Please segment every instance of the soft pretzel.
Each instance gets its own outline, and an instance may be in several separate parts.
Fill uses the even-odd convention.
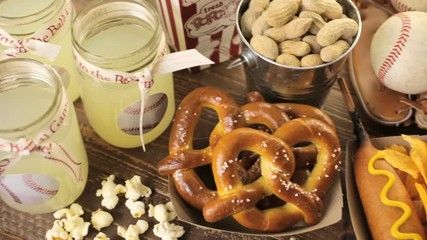
[[[335,124],[331,117],[320,109],[310,105],[295,103],[274,103],[278,107],[288,115],[291,119],[303,117],[308,117],[317,119],[322,121],[326,123],[335,129]],[[265,102],[264,97],[260,93],[256,91],[248,92],[246,97],[248,102]]]
[[[291,119],[305,117],[314,118],[322,121],[326,123],[332,127],[335,131],[336,127],[334,121],[332,120],[330,116],[320,109],[313,106],[303,104],[293,103],[276,103],[275,105],[278,107],[288,115]]]
[[[311,142],[316,147],[317,151],[316,164],[311,171],[310,180],[305,182],[306,183],[302,187],[308,191],[316,191],[316,193],[319,197],[323,198],[328,189],[333,182],[339,168],[341,156],[341,149],[339,139],[334,129],[329,125],[317,119],[311,118],[297,118],[299,119],[294,119],[277,130],[274,135],[280,138],[292,146],[294,146],[301,142]]]
[[[272,104],[265,102],[255,102],[251,103],[247,103],[241,107],[241,111],[245,126],[252,126],[261,124],[265,126],[269,132],[273,132],[278,129],[281,125],[290,120],[287,114],[282,111],[276,106]]]
[[[322,199],[336,175],[341,155],[339,140],[333,128],[320,120],[309,118],[300,118],[286,122],[272,135],[264,132],[248,128],[235,129],[221,138],[213,152],[212,163],[214,178],[218,193],[218,198],[207,203],[203,209],[203,215],[208,222],[215,222],[232,215],[237,222],[250,229],[262,231],[275,232],[285,230],[303,219],[308,224],[314,224],[320,221],[322,210]],[[301,186],[290,180],[294,173],[295,167],[295,160],[292,151],[292,146],[300,142],[311,142],[316,146],[318,154],[316,164],[307,180]],[[238,164],[235,160],[241,151],[251,151],[260,155],[261,177],[255,181],[246,185],[242,183],[238,176]],[[267,209],[259,209],[257,205],[259,201],[270,195],[274,195],[287,203],[280,206]]]
[[[243,125],[239,107],[232,97],[223,91],[213,87],[196,88],[185,97],[180,104],[175,114],[173,125],[172,123],[169,144],[169,155],[158,163],[158,172],[162,175],[173,175],[176,188],[181,197],[188,203],[197,209],[201,209],[203,205],[217,196],[216,191],[209,189],[196,172],[194,168],[211,164],[211,149],[214,148],[217,142],[223,135],[232,130]],[[219,121],[210,134],[209,146],[202,149],[193,149],[193,137],[196,126],[200,116],[204,108],[208,108],[212,109],[217,113]]]
[[[248,103],[242,106],[241,109],[242,116],[244,120],[244,124],[246,127],[250,127],[270,133],[275,131],[286,122],[290,120],[288,116],[276,106],[272,104],[264,102],[254,102],[252,103]],[[260,157],[256,154],[250,153],[243,153],[239,158],[239,175],[243,183],[244,182],[252,182],[259,177],[260,173],[259,163],[258,158]]]
[[[195,168],[211,163],[211,153],[219,139],[224,135],[234,129],[240,127],[260,124],[268,128],[269,131],[274,132],[285,122],[289,120],[287,115],[274,105],[265,102],[249,103],[240,108],[231,97],[218,88],[208,87],[202,87],[191,92],[184,98],[176,112],[174,121],[172,125],[169,143],[169,155],[160,161],[158,165],[158,172],[162,175],[173,175],[176,188],[181,197],[188,203],[195,208],[200,209],[209,201],[216,198],[217,194],[215,190],[209,189],[198,175]],[[193,149],[192,142],[195,129],[199,116],[204,108],[211,108],[217,113],[219,121],[210,135],[210,142],[209,146],[203,149]],[[241,165],[240,169],[242,180],[247,181],[251,181],[257,173],[256,169],[252,171]],[[246,162],[250,162],[248,158]]]
[[[290,119],[305,117],[315,118],[324,122],[331,126],[335,130],[337,129],[334,122],[329,115],[320,109],[310,105],[295,103],[275,103],[274,105],[281,109]],[[303,146],[295,146],[293,149],[296,159],[298,159],[297,164],[298,169],[313,165],[315,161],[317,153],[315,148],[311,145],[307,145]],[[248,102],[265,102],[264,98],[259,92],[255,91],[247,92],[246,98]]]

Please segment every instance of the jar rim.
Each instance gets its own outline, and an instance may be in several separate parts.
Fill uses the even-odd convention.
[[[3,135],[12,134],[20,136],[26,135],[30,132],[36,131],[47,122],[59,107],[63,92],[61,79],[59,75],[51,66],[33,59],[19,58],[13,58],[0,61],[0,69],[7,69],[7,71],[0,71],[0,95],[5,89],[5,91],[25,86],[25,82],[20,84],[21,79],[29,78],[37,84],[41,84],[44,86],[50,86],[53,90],[52,100],[50,104],[43,113],[31,121],[19,127],[0,129],[0,134]]]
[[[32,12],[30,14],[21,16],[0,16],[0,28],[3,28],[11,34],[14,35],[20,35],[25,36],[33,33],[37,30],[44,24],[48,22],[58,14],[58,10],[61,9],[69,2],[72,4],[70,0],[52,0],[52,2],[43,8],[38,11]],[[25,29],[25,31],[29,31],[30,28],[32,32],[24,32],[16,31],[20,33],[10,32],[10,29]],[[33,27],[29,28],[28,25],[38,25],[37,27]]]
[[[128,62],[129,59],[135,59],[135,56],[138,56],[137,60],[141,62],[137,64],[131,63],[138,66],[133,69],[127,69],[126,72],[131,72],[149,64],[154,58],[158,48],[163,30],[160,21],[160,17],[155,8],[146,1],[136,0],[105,0],[103,1],[92,1],[79,11],[73,21],[72,28],[72,43],[74,50],[88,61],[103,68],[110,69],[109,65],[113,62],[117,65]],[[133,23],[138,24],[147,23],[153,30],[153,34],[146,43],[134,51],[129,53],[125,53],[119,56],[101,56],[90,51],[82,46],[83,41],[88,37],[92,27],[96,28],[106,24],[109,21],[114,21],[114,24],[120,24],[120,20],[124,23]],[[122,16],[122,19],[114,18],[116,16]],[[117,4],[114,7],[112,3]],[[122,67],[126,68],[127,66]]]

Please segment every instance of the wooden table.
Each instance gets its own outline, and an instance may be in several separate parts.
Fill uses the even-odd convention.
[[[116,176],[116,181],[121,183],[135,175],[141,176],[143,183],[153,189],[152,197],[144,200],[147,204],[165,203],[169,201],[167,177],[160,176],[156,170],[156,163],[168,154],[169,129],[162,134],[159,138],[147,146],[147,151],[143,152],[141,148],[129,149],[123,149],[112,146],[100,139],[90,126],[84,113],[81,100],[76,100],[75,105],[80,127],[84,140],[90,165],[87,185],[83,193],[76,201],[84,207],[86,221],[90,220],[90,213],[101,207],[100,200],[95,194],[96,190],[100,188],[102,180],[112,173]],[[245,102],[246,87],[244,70],[241,66],[230,70],[226,68],[229,62],[218,64],[211,68],[198,73],[192,74],[185,70],[178,72],[174,74],[176,104],[178,105],[185,95],[195,88],[203,86],[216,86],[226,89],[236,100],[240,105]],[[0,239],[44,239],[46,231],[52,227],[54,219],[52,214],[31,215],[16,211],[1,202],[0,207]],[[347,141],[355,139],[352,123],[348,115],[347,109],[338,85],[335,84],[326,101],[323,110],[327,112],[335,122],[342,147],[344,151]],[[329,227],[309,233],[293,236],[292,239],[354,239],[353,231],[344,194],[343,220]],[[354,97],[355,102],[365,127],[372,137],[391,135],[398,135],[402,133],[413,133],[426,134],[416,127],[390,127],[379,125],[368,118],[360,106],[358,99]],[[259,237],[250,237],[246,235],[228,233],[212,230],[207,230],[176,220],[177,224],[184,226],[186,233],[181,239],[266,239]],[[109,235],[111,239],[119,239],[116,234],[117,225],[127,226],[135,223],[124,203],[122,198],[118,207],[111,212],[114,217],[114,224],[103,231]],[[209,128],[213,126],[212,115],[202,115],[202,124]],[[141,236],[141,239],[158,239],[153,234],[151,229]],[[153,226],[156,222],[146,214],[143,218]],[[97,232],[92,227],[88,239],[92,239]],[[343,185],[344,171],[341,171],[341,180]],[[352,93],[354,94],[351,84],[348,84]],[[276,238],[277,239],[290,239],[291,237]],[[347,77],[346,70],[342,75]]]
[[[95,194],[96,190],[100,188],[101,181],[111,174],[115,174],[117,182],[123,182],[135,175],[141,176],[142,182],[153,189],[153,195],[144,201],[152,204],[169,202],[167,178],[159,175],[156,170],[156,163],[169,153],[167,147],[169,135],[169,129],[156,140],[147,146],[147,151],[143,152],[141,148],[129,149],[123,149],[112,146],[100,139],[90,126],[85,116],[81,100],[76,100],[75,105],[80,127],[84,140],[90,165],[88,182],[83,194],[75,201],[84,207],[86,220],[90,219],[90,213],[101,207],[100,200]],[[245,101],[245,75],[242,66],[227,71],[228,62],[221,64],[217,64],[211,68],[198,73],[192,74],[185,70],[178,72],[174,74],[176,103],[179,104],[183,97],[194,88],[205,86],[217,86],[225,89],[242,105]],[[31,215],[13,210],[4,203],[0,203],[0,239],[43,239],[46,232],[52,226],[54,219],[52,214]],[[347,112],[347,109],[338,85],[335,84],[328,97],[323,108],[333,119],[337,126],[337,130],[344,152],[346,142],[356,138],[353,134],[353,126]],[[352,228],[349,218],[348,210],[345,205],[343,212],[343,220],[329,227],[305,234],[292,236],[297,239],[352,239]],[[202,229],[176,220],[176,223],[185,227],[186,232],[182,239],[262,239],[238,234],[231,234],[218,231]],[[420,134],[421,130],[415,127],[388,127],[379,125],[368,119],[361,109],[358,109],[365,127],[372,136],[398,135],[403,132]],[[129,214],[128,210],[124,205],[124,201],[120,200],[119,206],[112,211],[115,220],[114,225],[127,226],[135,221]],[[208,127],[214,124],[210,115],[202,115],[202,123]],[[111,226],[104,231],[110,236],[115,236],[116,226]],[[156,239],[151,230],[147,231],[141,238],[148,239]],[[97,231],[91,228],[89,239],[93,238]],[[155,220],[144,216],[151,224],[155,224]],[[356,105],[360,106],[355,96],[354,98]],[[344,171],[340,171],[342,181]],[[345,70],[342,75],[347,75]]]

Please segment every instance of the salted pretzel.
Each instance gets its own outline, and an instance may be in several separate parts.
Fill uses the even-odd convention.
[[[292,119],[296,118],[307,117],[314,118],[322,121],[326,123],[335,129],[335,124],[331,117],[320,109],[310,105],[295,103],[274,103],[278,107],[284,112]],[[246,97],[248,102],[265,102],[264,97],[260,93],[256,91],[251,91],[253,92],[248,92]]]
[[[288,116],[275,106],[265,102],[250,103],[243,106],[239,107],[230,96],[220,89],[212,87],[202,87],[192,91],[184,98],[176,112],[174,121],[172,125],[169,143],[169,155],[163,159],[158,164],[158,172],[162,175],[172,175],[178,192],[185,201],[197,209],[201,209],[208,202],[218,197],[216,191],[207,187],[194,169],[211,163],[211,154],[220,138],[235,128],[257,124],[261,124],[267,127],[271,132],[275,131],[285,122],[289,120]],[[211,108],[217,113],[219,121],[211,133],[208,147],[201,149],[193,149],[193,137],[197,122],[201,113],[204,108]],[[240,168],[242,178],[248,179],[252,179],[251,175],[256,175],[256,170],[253,174],[245,168]]]
[[[272,104],[265,102],[255,102],[251,103],[247,103],[241,107],[241,113],[244,120],[244,126],[253,128],[271,133],[275,131],[286,122],[290,120],[287,114],[282,111],[276,106]],[[259,163],[258,159],[258,155],[251,153],[243,154],[239,157],[240,161],[239,170],[239,175],[242,181],[247,183],[253,181],[259,177],[260,173]]]
[[[294,103],[275,103],[274,105],[281,109],[290,119],[305,117],[315,118],[324,122],[331,126],[335,130],[337,129],[334,122],[329,115],[320,109],[316,107],[304,104]],[[307,165],[311,166],[314,162],[317,154],[316,149],[312,145],[302,146],[292,148],[296,158],[300,160],[297,163],[297,168],[302,168],[307,166]],[[246,98],[248,102],[265,102],[264,98],[259,92],[255,91],[247,92]]]
[[[249,128],[242,128],[236,129],[222,137],[213,151],[212,166],[214,177],[219,197],[207,203],[203,209],[203,215],[206,221],[215,222],[232,215],[235,220],[247,228],[254,230],[273,232],[285,230],[303,219],[308,224],[314,224],[320,221],[322,214],[322,199],[332,183],[334,178],[337,174],[341,153],[339,140],[333,128],[320,120],[309,118],[300,118],[285,122],[273,135]],[[292,150],[292,146],[302,141],[313,143],[317,149],[317,162],[306,181],[300,185],[291,181],[295,168],[295,159]],[[260,155],[262,177],[253,182],[248,184],[243,184],[238,176],[238,163],[235,159],[241,151],[251,151]],[[260,200],[271,195],[274,195],[284,201],[283,205],[267,209],[260,209],[257,205]]]
[[[202,209],[203,205],[217,196],[216,191],[209,189],[194,169],[211,163],[211,150],[222,136],[234,129],[243,125],[238,104],[234,100],[234,99],[222,90],[212,87],[203,87],[194,90],[184,97],[175,114],[173,125],[172,123],[169,144],[169,155],[158,163],[158,172],[162,175],[172,175],[174,180],[176,189],[182,198],[191,205],[198,209]],[[209,146],[202,149],[193,149],[193,138],[197,123],[204,108],[213,109],[218,116],[219,121],[210,134],[209,142]]]
[[[241,112],[244,122],[244,126],[251,126],[259,124],[263,124],[267,129],[267,131],[273,132],[279,128],[282,124],[290,120],[289,116],[278,108],[278,107],[272,104],[265,102],[255,102],[251,103],[247,103],[241,107]]]

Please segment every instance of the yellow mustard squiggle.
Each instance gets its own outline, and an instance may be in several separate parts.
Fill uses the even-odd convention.
[[[378,151],[370,160],[368,164],[368,170],[370,174],[377,175],[384,175],[388,177],[388,181],[387,182],[381,191],[380,197],[382,202],[383,203],[388,206],[397,207],[403,210],[403,214],[401,216],[392,226],[390,231],[392,236],[398,239],[407,239],[422,240],[422,238],[419,234],[415,233],[403,233],[399,231],[400,226],[404,224],[409,218],[411,213],[411,209],[408,205],[401,202],[392,200],[387,197],[388,192],[396,181],[396,177],[391,173],[385,170],[379,170],[374,168],[374,162],[379,159],[385,159],[384,155],[382,151]]]

